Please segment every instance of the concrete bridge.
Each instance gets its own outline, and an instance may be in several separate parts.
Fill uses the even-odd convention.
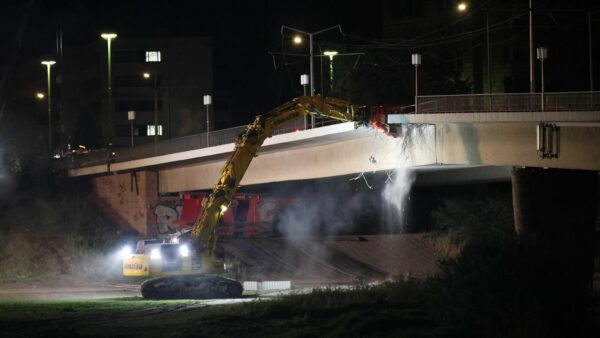
[[[518,94],[439,96],[419,97],[418,113],[388,115],[388,122],[396,128],[394,137],[384,135],[375,130],[349,123],[335,124],[301,131],[302,121],[297,122],[266,141],[241,183],[247,185],[292,180],[310,179],[392,169],[401,166],[447,169],[447,165],[487,166],[517,166],[596,170],[600,170],[600,124],[600,92],[546,94],[545,110],[541,112],[538,95]],[[244,127],[238,127],[210,134],[209,147],[204,134],[126,149],[115,149],[116,156],[111,160],[107,153],[83,155],[69,172],[70,176],[103,175],[107,173],[150,170],[158,173],[159,192],[163,193],[210,189],[219,178],[220,170],[234,147],[233,141]]]
[[[423,173],[431,182],[440,184],[460,180],[510,180],[511,167],[526,167],[572,169],[600,171],[600,100],[600,92],[546,94],[543,112],[539,103],[540,95],[517,94],[436,96],[418,97],[418,114],[412,113],[389,115],[388,122],[395,128],[390,135],[351,123],[332,124],[302,131],[303,121],[298,121],[267,140],[250,166],[242,182],[244,186],[273,182],[310,179],[389,170],[405,166]],[[158,195],[211,189],[218,180],[222,168],[234,147],[233,142],[244,126],[210,133],[208,141],[205,133],[129,148],[90,153],[73,159],[69,176],[92,176],[96,192],[108,205],[109,209],[117,209],[126,222],[145,234],[154,216],[147,206],[158,204]],[[436,174],[443,169],[444,175]]]

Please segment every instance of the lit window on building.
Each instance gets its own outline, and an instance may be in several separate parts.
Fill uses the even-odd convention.
[[[155,127],[155,125],[147,125],[147,136],[155,136],[156,134],[156,130],[157,129],[158,134],[157,135],[163,135],[162,125],[158,125],[156,129]]]
[[[161,62],[161,52],[159,51],[146,51],[146,62]]]

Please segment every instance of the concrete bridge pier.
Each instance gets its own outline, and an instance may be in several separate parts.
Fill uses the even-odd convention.
[[[513,205],[516,231],[518,235],[521,252],[518,277],[521,290],[514,290],[522,295],[522,303],[517,308],[516,318],[524,325],[525,336],[555,337],[560,336],[584,337],[585,329],[590,323],[590,310],[593,275],[594,229],[596,214],[596,197],[598,182],[598,171],[531,168],[514,168],[512,175]]]

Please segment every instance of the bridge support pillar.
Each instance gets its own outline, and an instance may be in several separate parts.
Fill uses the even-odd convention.
[[[156,219],[151,208],[158,203],[158,190],[157,173],[150,171],[141,171],[136,173],[114,173],[106,175],[94,177],[92,180],[92,184],[99,206],[106,215],[126,229],[130,230],[134,230],[142,236],[147,237],[153,236],[156,232]]]
[[[598,172],[591,171],[531,168],[514,168],[512,176],[513,204],[516,230],[523,253],[519,278],[520,294],[525,295],[523,302],[517,308],[521,310],[515,314],[524,327],[527,336],[583,336],[583,329],[589,324],[593,271],[594,233],[598,179]]]

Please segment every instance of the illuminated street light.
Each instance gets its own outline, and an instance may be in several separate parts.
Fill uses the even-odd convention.
[[[336,51],[325,51],[322,53],[330,58],[330,60],[333,60],[333,57],[339,53]]]
[[[112,71],[111,52],[111,48],[112,40],[116,39],[118,34],[112,33],[104,33],[100,36],[107,41],[107,57],[108,79],[108,83],[107,88],[108,86],[107,100],[108,98],[107,107],[107,116],[105,129],[108,134],[109,143],[111,141],[112,137],[111,138],[112,130],[111,126],[112,116],[111,112],[112,110]]]
[[[415,53],[412,54],[412,60],[411,58],[412,63],[415,67],[415,113],[418,113],[418,68],[421,64],[421,54]]]
[[[333,78],[334,74],[333,69],[333,58],[339,53],[336,51],[324,51],[323,53],[324,55],[329,57],[330,84],[330,89],[334,88],[333,87]]]
[[[306,96],[307,96],[307,90],[306,86],[309,85],[310,81],[309,80],[309,75],[307,74],[302,74],[300,77],[300,83],[302,87],[303,85],[303,95]]]
[[[53,60],[41,61],[42,65],[46,66],[47,74],[47,90],[48,96],[47,94],[48,126],[48,138],[49,156],[52,157],[52,114],[51,91],[51,66],[57,63]],[[38,97],[39,99],[39,94]]]
[[[209,115],[210,107],[212,104],[212,96],[210,95],[204,95],[203,100],[203,102],[206,107],[206,130],[207,148],[209,145],[209,125],[210,127],[209,119]]]
[[[300,83],[303,88],[303,95],[306,96],[307,96],[307,87],[309,84],[309,75],[307,74],[301,74],[300,79]],[[304,126],[304,130],[308,129],[307,128],[307,121],[308,117],[306,116],[303,117]]]
[[[463,2],[462,2],[457,5],[458,12],[459,11],[466,11],[468,7],[467,3]]]
[[[156,146],[156,144],[158,140],[159,129],[158,116],[158,91],[157,80],[158,76],[156,75],[152,76],[152,74],[148,72],[144,72],[143,77],[144,79],[148,79],[153,78],[153,82],[154,104],[154,142]]]
[[[537,53],[537,59],[540,60],[541,64],[541,110],[544,111],[544,95],[545,91],[544,72],[544,62],[548,57],[547,48],[543,47],[538,47],[536,51]]]
[[[313,40],[313,36],[338,28],[341,34],[343,34],[340,24],[338,25],[327,28],[314,32],[306,32],[298,29],[283,25],[281,28],[281,32],[282,36],[285,29],[301,34],[309,36],[309,49],[310,71],[310,96],[314,96],[315,92],[314,87],[314,73]],[[296,35],[293,40],[295,44],[303,42],[300,36]],[[314,115],[311,115],[311,125],[313,129],[315,126],[315,120]]]
[[[40,100],[45,98],[45,94],[41,92],[37,92],[36,94],[36,98],[40,99]]]
[[[136,112],[132,110],[128,111],[128,119],[130,123],[130,129],[131,145],[132,149],[134,146],[134,132],[133,123],[135,119],[136,115]]]

